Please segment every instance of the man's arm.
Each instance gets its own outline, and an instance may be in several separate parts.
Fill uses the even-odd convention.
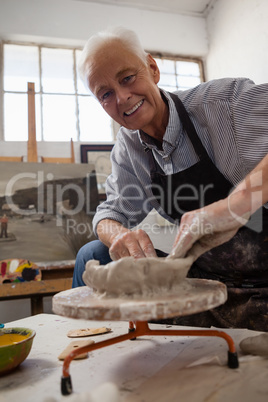
[[[236,233],[241,226],[245,225],[252,214],[263,205],[268,202],[268,154],[253,170],[234,190],[228,197],[224,199],[197,210],[191,211],[183,215],[180,225],[178,233],[175,240],[171,254],[179,258],[190,254],[195,256],[196,259],[205,252],[230,240]]]
[[[97,226],[97,233],[100,240],[109,248],[109,252],[112,260],[117,260],[120,258],[128,256],[133,256],[134,258],[151,257],[156,257],[156,253],[153,245],[149,237],[146,232],[141,229],[135,230],[131,230],[126,228],[119,222],[109,219],[104,219],[99,222]]]

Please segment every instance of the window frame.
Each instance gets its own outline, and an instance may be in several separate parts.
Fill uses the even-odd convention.
[[[206,81],[205,80],[204,63],[204,62],[202,58],[201,57],[189,56],[174,55],[169,53],[158,52],[154,51],[150,52],[151,51],[146,51],[151,54],[153,58],[170,60],[175,62],[179,61],[186,62],[193,62],[198,64],[200,73],[200,79],[201,83]]]
[[[0,128],[0,141],[7,142],[10,140],[4,139],[4,93],[27,94],[27,91],[8,91],[4,90],[4,46],[7,45],[30,46],[34,46],[38,48],[38,63],[40,87],[36,94],[40,96],[40,110],[43,110],[43,95],[50,95],[73,96],[75,97],[75,110],[77,141],[79,143],[84,141],[80,141],[79,101],[79,97],[82,96],[89,97],[93,95],[89,94],[78,93],[77,76],[77,71],[76,67],[77,63],[76,56],[76,50],[81,51],[84,47],[41,43],[6,40],[2,40],[0,43],[0,119],[1,123]],[[43,48],[58,49],[71,50],[73,59],[73,75],[75,92],[72,94],[62,93],[44,92],[42,86],[42,70],[41,49]],[[180,61],[197,63],[200,71],[200,82],[205,82],[204,63],[201,57],[175,55],[173,54],[146,50],[146,52],[151,54],[153,58],[170,60],[175,62]],[[51,141],[44,140],[43,127],[43,113],[41,112],[40,120],[41,128],[41,140],[37,141],[48,143]],[[114,121],[111,124],[112,135],[114,139],[111,143],[113,143],[116,137],[114,130],[118,126]],[[175,72],[176,78],[180,75]]]

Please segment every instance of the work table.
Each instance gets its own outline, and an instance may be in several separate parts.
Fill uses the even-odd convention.
[[[174,402],[179,400],[193,402],[209,401],[226,402],[227,400],[263,402],[268,400],[268,384],[267,379],[268,359],[252,356],[243,356],[239,349],[239,342],[246,337],[258,335],[258,332],[239,329],[225,330],[234,340],[239,356],[240,365],[238,369],[230,369],[227,365],[227,345],[223,339],[207,337],[144,336],[133,341],[129,340],[94,351],[85,359],[72,361],[70,368],[74,393],[89,392],[107,382],[114,383],[118,389],[120,402]],[[63,363],[56,358],[74,338],[67,338],[67,332],[72,329],[110,327],[112,332],[87,338],[97,342],[128,332],[128,322],[114,321],[92,321],[68,318],[52,314],[39,314],[34,316],[7,323],[5,327],[28,327],[36,331],[32,349],[27,359],[13,372],[0,378],[0,402],[39,402],[68,400],[69,397],[62,397],[60,387]],[[167,328],[165,325],[150,324],[151,328]]]

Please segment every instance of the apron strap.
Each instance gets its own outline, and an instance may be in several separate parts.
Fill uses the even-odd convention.
[[[175,94],[168,92],[171,97],[174,103],[184,129],[189,137],[196,153],[200,160],[201,159],[206,157],[210,158],[209,157],[206,150],[203,145],[189,116],[181,100]]]

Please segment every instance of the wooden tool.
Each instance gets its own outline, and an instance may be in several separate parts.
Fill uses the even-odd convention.
[[[82,347],[87,346],[94,344],[94,341],[92,340],[77,340],[69,343],[69,345],[62,351],[58,357],[59,360],[64,360],[69,354],[77,349]],[[75,356],[74,359],[83,359],[87,357],[89,353],[85,352]]]
[[[68,331],[67,336],[71,338],[84,337],[89,336],[98,335],[112,331],[111,330],[110,328],[102,327],[100,328],[90,328],[76,329]]]

